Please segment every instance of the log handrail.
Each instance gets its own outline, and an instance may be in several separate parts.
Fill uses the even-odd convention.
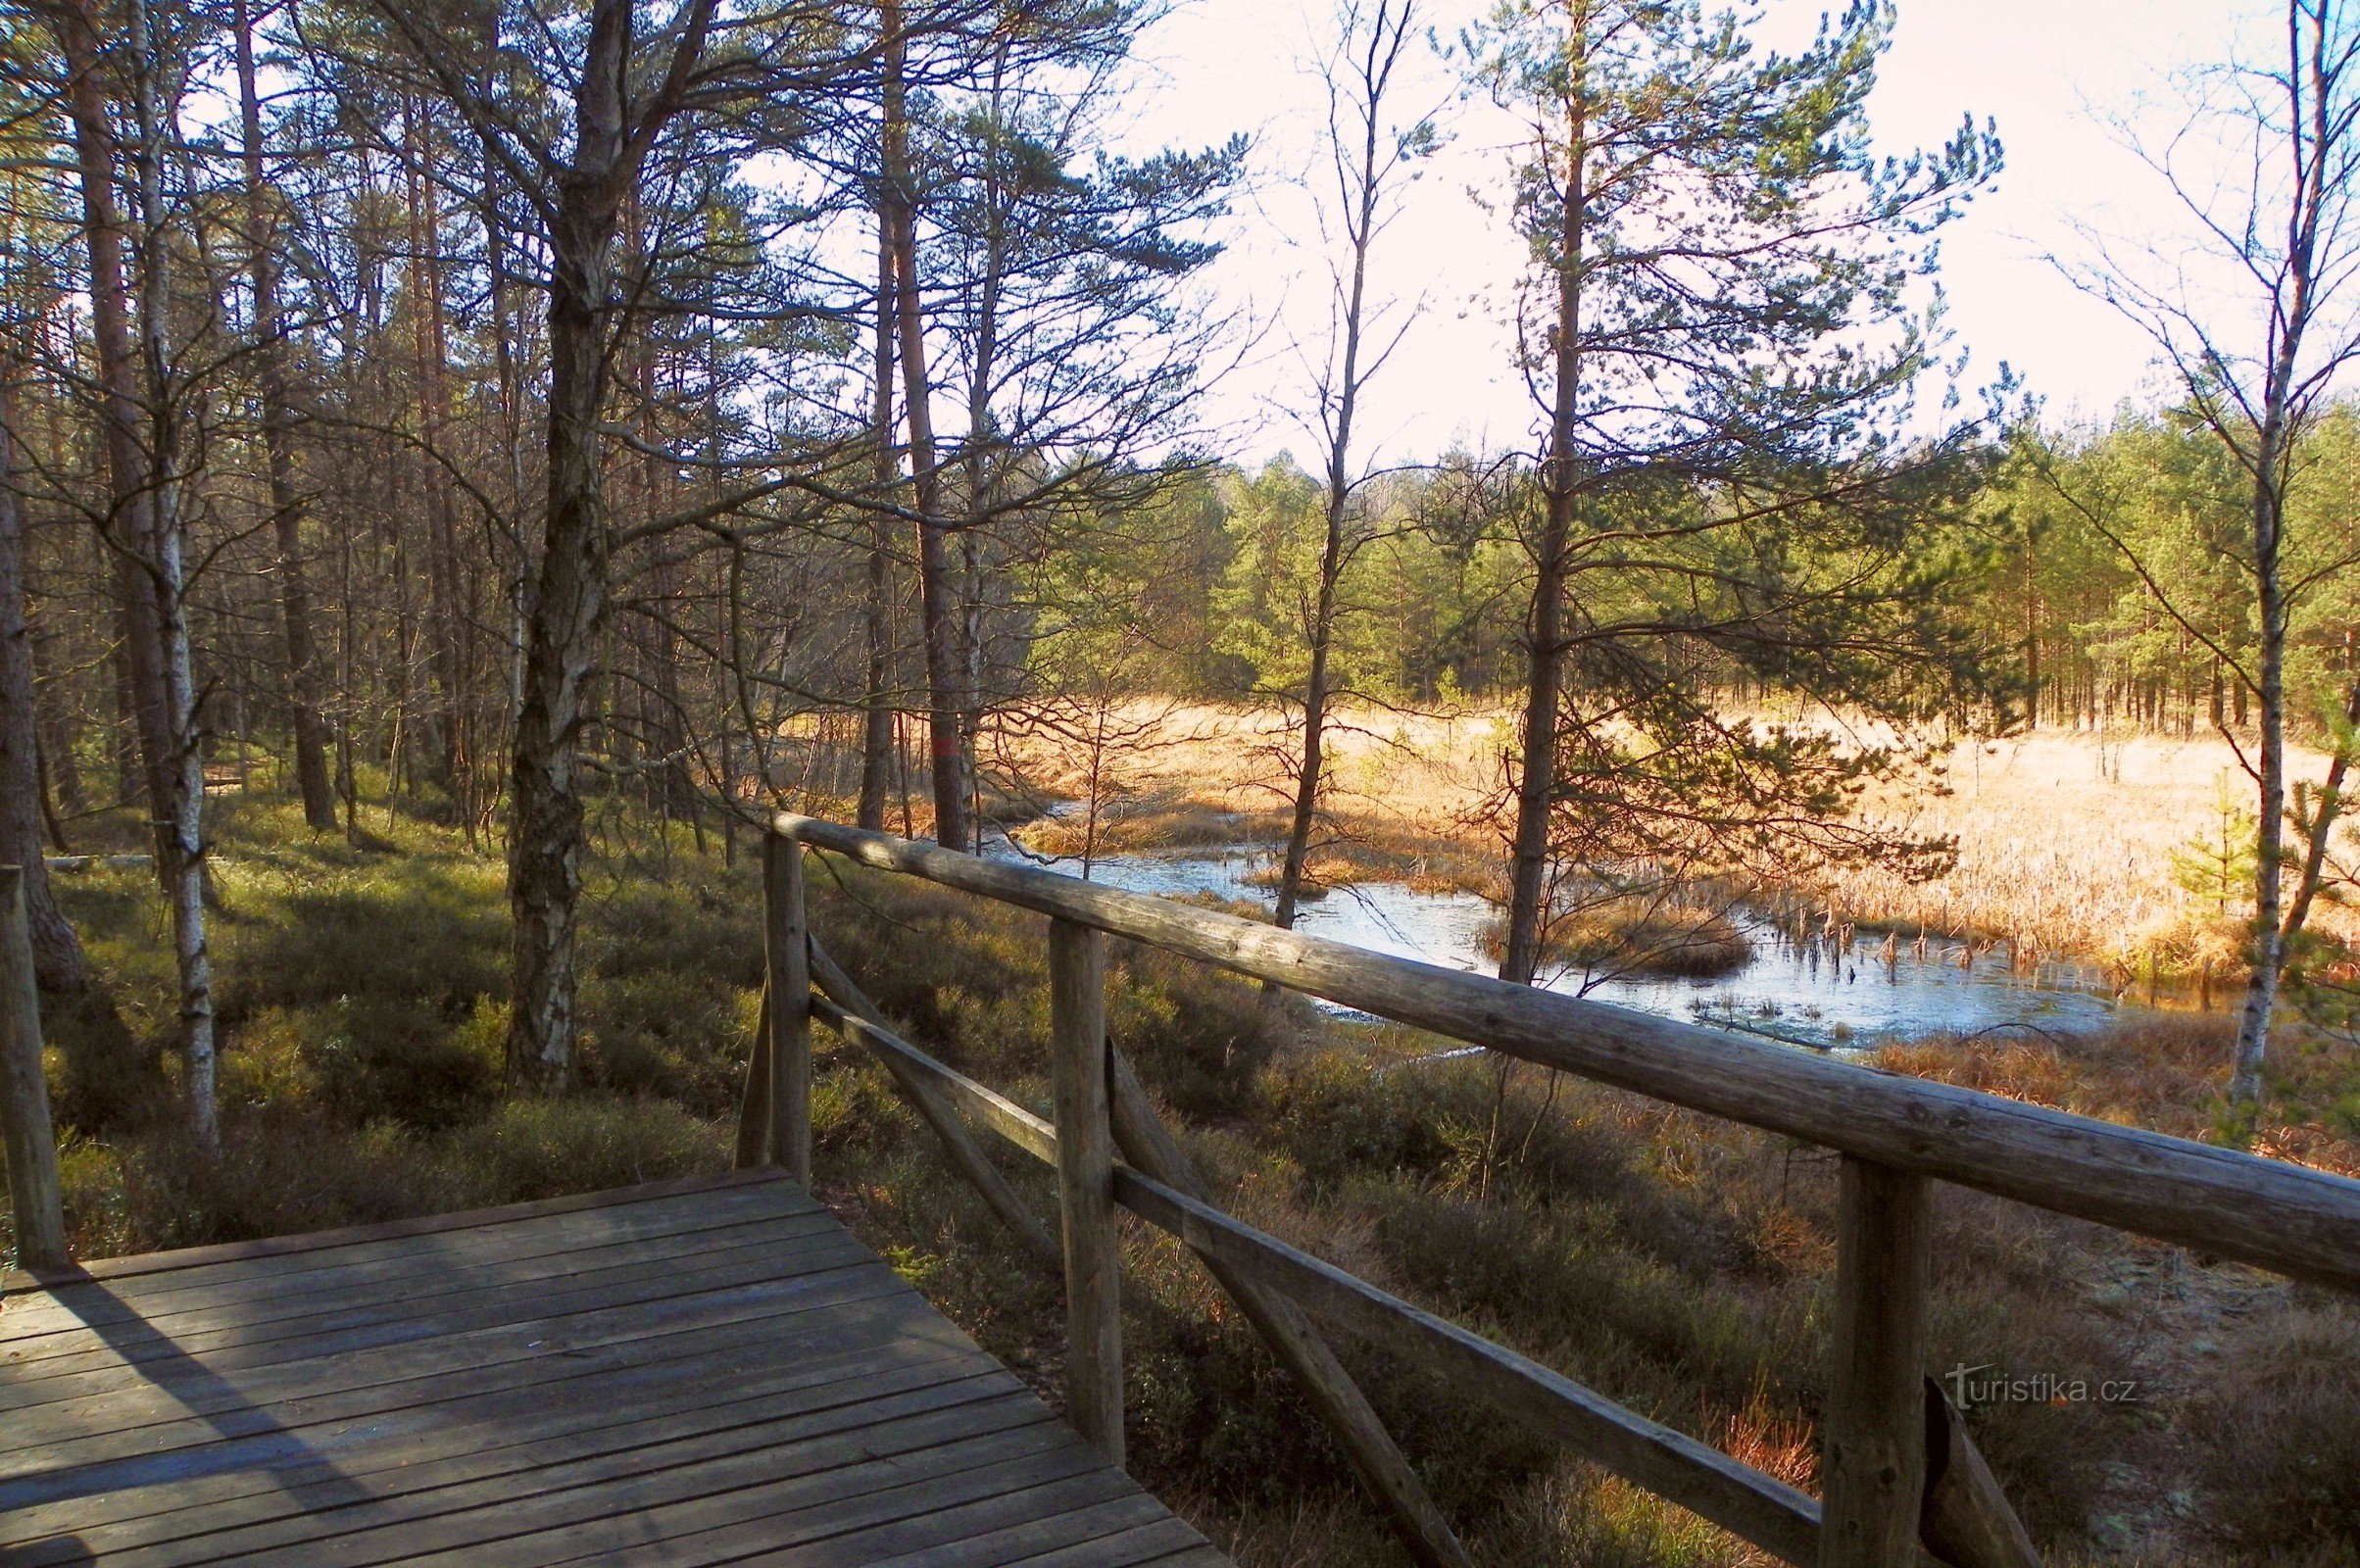
[[[1540,1364],[1401,1299],[1125,1164],[1113,1165],[1114,1197],[1124,1207],[1186,1243],[1194,1250],[1270,1286],[1314,1314],[1416,1358],[1502,1409],[1625,1474],[1645,1477],[1655,1490],[1756,1544],[1797,1563],[1810,1563],[1819,1529],[1819,1505],[1808,1496],[1693,1439],[1630,1411]],[[1049,1164],[1057,1162],[1057,1127],[869,1021],[821,1001],[813,1015],[929,1078],[943,1094],[1016,1147]]]
[[[1083,1127],[1088,1149],[1060,1148],[1057,1126],[904,1042],[812,944],[823,992],[809,1013],[873,1053],[937,1127],[948,1105],[1058,1170],[1069,1284],[1103,1266],[1105,1233],[1088,1200],[1099,1192],[1183,1241],[1211,1269],[1289,1366],[1329,1396],[1314,1399],[1421,1563],[1462,1564],[1465,1555],[1391,1441],[1302,1312],[1399,1352],[1617,1473],[1801,1568],[1913,1568],[1927,1553],[1957,1568],[2037,1568],[2039,1557],[1957,1416],[1923,1373],[1929,1302],[1931,1179],[1942,1179],[2345,1290],[2360,1288],[2360,1183],[2296,1166],[1347,946],[1224,914],[782,812],[771,835],[1051,915],[1059,1118]],[[1830,1148],[1844,1155],[1832,1386],[1821,1427],[1824,1502],[1236,1220],[1208,1201],[1105,1033],[1083,934],[1115,934],[1373,1014],[1691,1108]],[[1077,1370],[1076,1420],[1103,1449],[1119,1454],[1119,1407],[1110,1416],[1108,1356],[1093,1352]],[[1069,1331],[1111,1341],[1105,1289],[1068,1290]],[[995,1174],[985,1196],[1020,1233],[1031,1221]],[[1108,1104],[1124,1152],[1154,1173],[1115,1162],[1105,1145]],[[1107,1099],[1076,1080],[1102,1062]]]
[[[1873,1068],[1764,1041],[1356,948],[1209,910],[789,813],[777,814],[775,831],[862,864],[907,873],[1163,949],[1388,1019],[1858,1157],[2347,1291],[2360,1290],[2360,1182],[2277,1160]]]

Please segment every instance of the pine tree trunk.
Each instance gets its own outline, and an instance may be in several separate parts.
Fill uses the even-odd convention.
[[[20,865],[37,981],[43,991],[77,994],[89,985],[89,969],[75,932],[58,909],[47,877],[42,839],[45,793],[41,772],[30,628],[25,617],[26,546],[21,502],[11,471],[17,437],[14,359],[0,348],[0,863]]]
[[[860,777],[857,807],[857,824],[864,829],[883,830],[892,779],[893,726],[892,686],[893,672],[892,583],[888,521],[881,514],[871,519],[871,538],[867,556],[864,612],[866,654],[862,706],[863,723]],[[873,354],[875,475],[880,506],[892,497],[899,477],[894,439],[893,379],[895,361],[894,256],[889,216],[881,205]]]
[[[236,60],[241,106],[247,234],[270,501],[271,508],[296,780],[307,825],[316,832],[333,831],[338,823],[325,757],[325,732],[320,716],[318,674],[301,533],[302,512],[293,477],[292,411],[288,403],[277,280],[262,158],[262,132],[248,0],[237,0],[234,17]]]
[[[1365,138],[1355,152],[1359,160],[1355,209],[1350,219],[1353,266],[1342,319],[1343,351],[1327,462],[1324,534],[1309,640],[1309,662],[1304,690],[1303,732],[1290,824],[1274,909],[1275,924],[1290,929],[1297,918],[1323,776],[1325,728],[1330,698],[1330,667],[1345,545],[1345,524],[1352,492],[1351,444],[1360,386],[1360,359],[1368,256],[1376,234],[1380,148],[1378,104],[1373,96],[1363,107]]]
[[[1563,662],[1562,620],[1573,512],[1579,479],[1574,449],[1578,395],[1582,250],[1584,235],[1585,118],[1578,101],[1569,116],[1568,173],[1556,270],[1558,297],[1550,449],[1545,473],[1546,509],[1536,558],[1536,580],[1527,628],[1527,697],[1521,736],[1516,816],[1512,839],[1507,934],[1499,977],[1511,983],[1530,984],[1539,969],[1549,841],[1549,817],[1554,789],[1554,750]]]
[[[67,106],[74,129],[89,269],[92,340],[100,373],[102,429],[112,504],[107,529],[117,547],[111,550],[119,613],[120,695],[137,742],[137,778],[151,812],[159,877],[169,881],[172,843],[164,819],[169,806],[173,744],[163,663],[163,640],[151,565],[154,561],[154,516],[123,261],[124,232],[115,195],[116,145],[100,72],[98,39],[79,5],[69,0],[52,11],[71,79]]]
[[[443,440],[449,413],[446,320],[440,254],[440,216],[433,186],[423,170],[430,151],[419,125],[421,111],[406,97],[403,108],[406,217],[411,248],[408,272],[421,437],[420,481],[426,498],[429,660],[436,689],[424,707],[428,730],[427,749],[436,777],[455,802],[465,804],[467,765],[462,712],[464,665],[460,643],[463,614],[458,586],[456,522],[450,476],[444,467]]]
[[[898,0],[883,6],[885,31],[885,186],[890,210],[897,279],[898,325],[918,524],[921,627],[928,683],[928,736],[938,844],[960,851],[973,849],[961,730],[963,711],[958,619],[946,547],[946,525],[930,413],[930,392],[925,360],[912,196],[908,183],[904,107],[905,45]]]

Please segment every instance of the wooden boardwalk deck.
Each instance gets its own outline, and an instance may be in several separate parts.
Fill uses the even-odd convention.
[[[1225,1559],[1093,1450],[790,1181],[750,1173],[320,1235],[121,1259],[42,1289],[15,1276],[0,1319],[0,1564],[153,1565],[226,1562],[355,1568],[369,1564],[793,1564],[800,1568],[1138,1565],[1218,1568]]]

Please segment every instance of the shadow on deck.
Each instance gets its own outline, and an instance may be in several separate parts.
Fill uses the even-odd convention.
[[[120,1259],[9,1283],[0,1331],[0,1564],[190,1564],[222,1560],[326,1568],[420,1561],[479,1565],[781,1563],[801,1568],[1106,1565],[1221,1568],[1217,1552],[1093,1450],[790,1180],[751,1172],[337,1232]]]

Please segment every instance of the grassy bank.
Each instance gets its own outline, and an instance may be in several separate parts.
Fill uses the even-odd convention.
[[[66,1155],[70,1226],[85,1255],[244,1237],[577,1190],[722,1166],[758,976],[755,877],[657,840],[610,844],[588,877],[584,1091],[565,1101],[508,1099],[496,1081],[506,930],[498,865],[423,823],[377,820],[387,851],[307,840],[282,806],[228,797],[220,815],[225,1154],[208,1166],[159,1125],[139,1066],[171,1021],[164,914],[141,871],[88,870],[59,884],[129,1025],[129,1052],[62,1029],[52,1065],[61,1100],[84,1124]],[[1832,1271],[1833,1162],[1815,1152],[1531,1070],[1437,1056],[1430,1039],[1338,1023],[1163,955],[1115,947],[1109,1024],[1245,1217],[1804,1486],[1810,1485]],[[1998,1403],[1973,1413],[1977,1437],[2055,1561],[2353,1564],[2360,1548],[2360,1318],[2330,1297],[1958,1192],[1942,1195],[1935,1361],[2137,1388],[2132,1398]],[[1329,1568],[1399,1561],[1314,1420],[1217,1292],[1170,1241],[1130,1229],[1126,1350],[1134,1470],[1255,1568]],[[821,1195],[953,1317],[1055,1400],[1062,1358],[1059,1290],[1025,1261],[865,1060],[826,1050],[814,1091]],[[897,880],[825,866],[811,878],[819,933],[916,1041],[1036,1108],[1048,1108],[1043,922]],[[1413,1372],[1354,1355],[1371,1391],[1484,1563],[1667,1567],[1749,1560],[1727,1537],[1538,1446]],[[2209,1133],[2221,1041],[2199,1018],[2073,1049],[1922,1048],[1898,1065],[2179,1132]],[[2360,1072],[2324,1052],[2282,1061],[2259,1132],[2263,1147],[2335,1169],[2360,1169]],[[1043,1170],[1009,1160],[1010,1175],[1045,1214],[1055,1202]]]

